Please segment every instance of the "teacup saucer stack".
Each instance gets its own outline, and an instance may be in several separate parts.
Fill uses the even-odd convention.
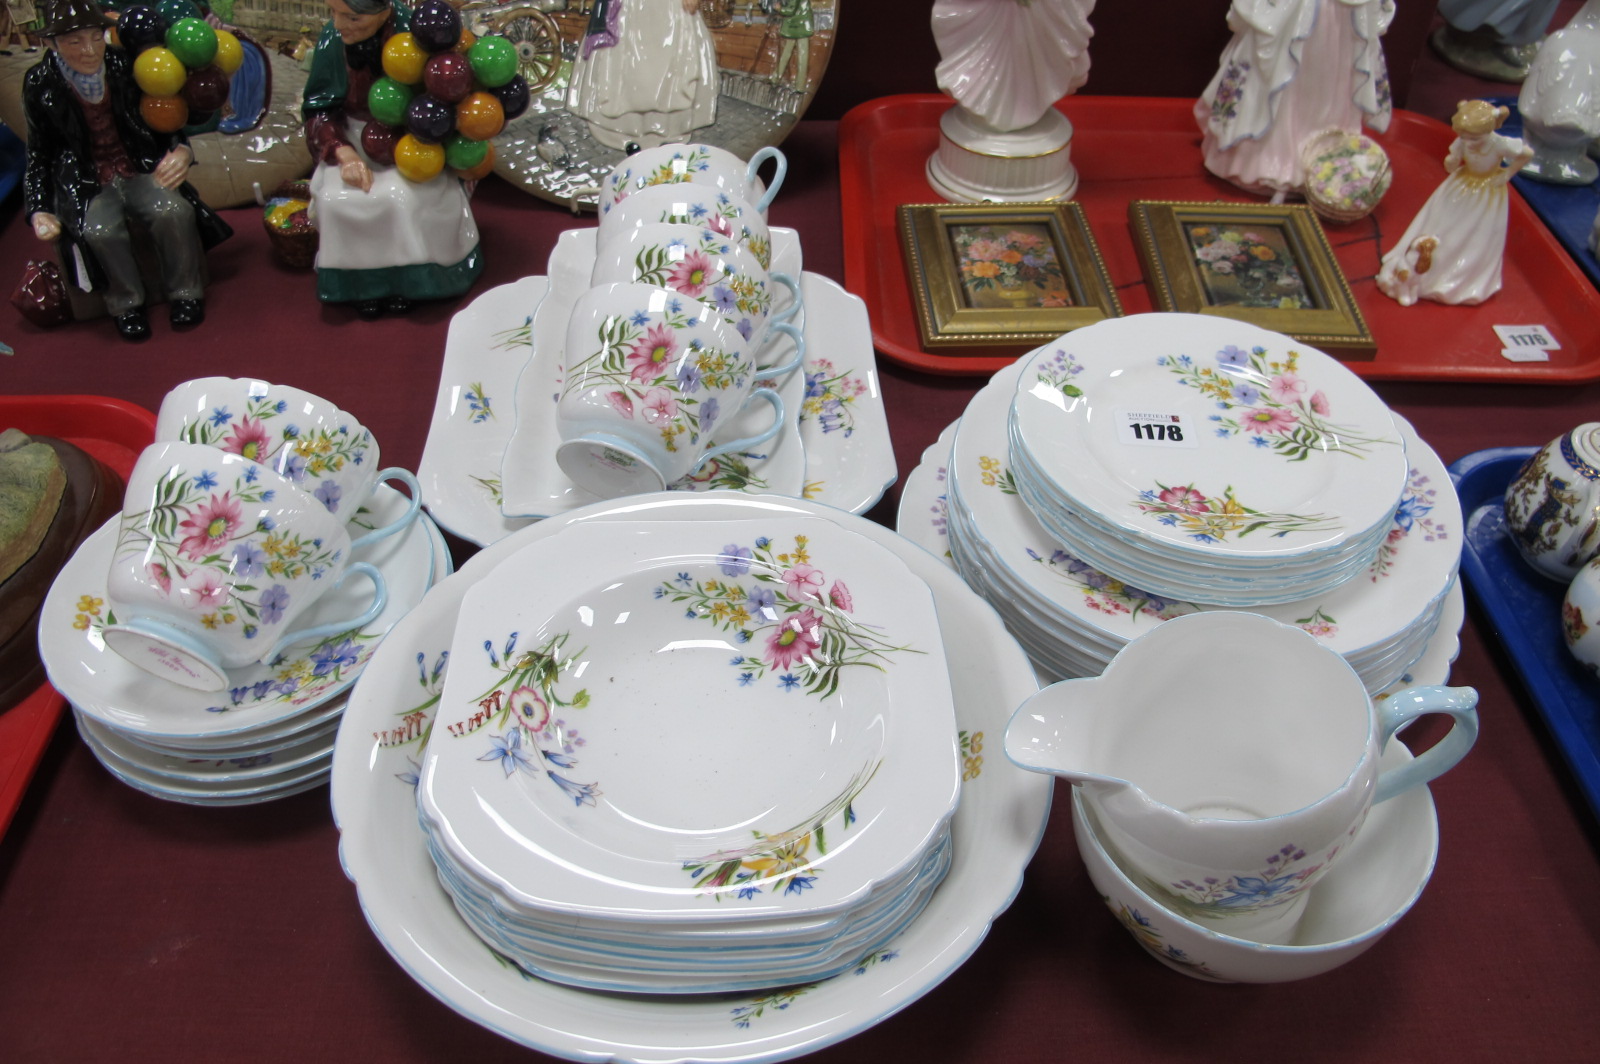
[[[950,824],[961,788],[954,711],[940,628],[929,589],[894,553],[822,517],[768,519],[753,511],[740,518],[596,520],[527,544],[465,596],[416,789],[420,820],[440,882],[466,924],[495,950],[541,978],[592,989],[673,994],[744,990],[817,980],[846,971],[909,926],[930,901],[951,865]]]
[[[1345,657],[1373,693],[1391,685],[1422,654],[1437,627],[1459,563],[1459,508],[1439,457],[1361,381],[1331,358],[1287,337],[1225,318],[1145,313],[1080,329],[1036,350],[1001,372],[975,397],[954,432],[949,461],[947,529],[951,559],[969,584],[990,600],[1039,665],[1058,678],[1098,674],[1124,644],[1164,619],[1201,610],[1234,609],[1258,612],[1311,632]]]
[[[377,447],[362,427],[315,416],[334,407],[312,395],[259,382],[209,378],[175,388],[157,423],[158,440],[146,448],[130,475],[122,512],[88,536],[56,576],[40,614],[40,654],[52,683],[71,702],[83,741],[111,774],[134,788],[165,800],[204,805],[250,804],[284,797],[326,782],[347,693],[388,631],[452,567],[449,552],[433,521],[419,513],[415,481],[406,470],[377,470]],[[412,490],[409,496],[380,482],[399,478]],[[198,424],[217,438],[191,439]]]

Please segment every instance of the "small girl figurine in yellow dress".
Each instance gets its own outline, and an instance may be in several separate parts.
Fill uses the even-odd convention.
[[[1422,298],[1450,304],[1478,304],[1500,290],[1509,211],[1509,181],[1533,155],[1521,140],[1496,133],[1510,111],[1481,100],[1461,101],[1451,122],[1458,138],[1450,145],[1444,164],[1449,175],[1419,211],[1399,241],[1384,257],[1376,282],[1380,290],[1406,307]]]

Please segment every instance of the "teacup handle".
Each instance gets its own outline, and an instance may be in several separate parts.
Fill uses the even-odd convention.
[[[373,603],[358,617],[344,621],[334,621],[288,633],[281,637],[261,660],[269,663],[274,662],[286,648],[300,642],[317,639],[364,627],[375,619],[387,606],[387,590],[384,576],[373,566],[363,561],[349,566],[335,582],[331,590],[337,591],[348,577],[354,574],[365,576],[372,582],[374,589]]]
[[[770,280],[788,289],[790,293],[789,304],[780,312],[775,313],[770,320],[775,323],[789,322],[799,313],[803,305],[803,298],[799,284],[792,275],[782,272],[774,272],[769,274]]]
[[[697,472],[710,459],[727,453],[746,450],[771,439],[778,433],[785,423],[785,405],[780,395],[774,389],[762,387],[753,391],[745,403],[758,398],[767,402],[773,407],[775,414],[773,422],[767,429],[758,434],[715,446],[707,450],[700,458],[691,473]]]
[[[406,486],[409,492],[409,503],[405,512],[394,521],[374,529],[353,540],[350,547],[352,552],[370,545],[407,528],[417,517],[421,503],[420,485],[413,474],[401,467],[391,467],[379,471],[377,478],[378,483],[396,479]]]
[[[1479,728],[1477,711],[1478,693],[1471,687],[1422,686],[1397,692],[1379,704],[1380,748],[1402,727],[1421,716],[1431,713],[1445,713],[1454,718],[1451,730],[1432,747],[1409,762],[1383,773],[1377,781],[1374,802],[1381,802],[1437,777],[1456,765],[1474,745]]]
[[[782,377],[798,368],[804,362],[806,351],[805,338],[794,325],[785,322],[771,325],[770,332],[792,337],[795,344],[795,353],[791,360],[780,366],[758,369],[758,374],[764,378]]]
[[[760,164],[769,159],[775,159],[776,166],[772,182],[768,185],[764,194],[756,205],[757,211],[764,215],[781,187],[787,172],[787,161],[785,156],[776,146],[769,146],[759,149],[751,158],[746,169],[746,188],[753,187]]]

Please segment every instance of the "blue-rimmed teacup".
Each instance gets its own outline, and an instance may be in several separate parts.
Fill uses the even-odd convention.
[[[364,546],[409,527],[419,511],[422,493],[412,473],[399,467],[380,468],[378,443],[368,429],[334,403],[301,389],[248,378],[207,377],[184,382],[167,393],[158,412],[156,439],[210,445],[267,466],[319,501],[328,512],[348,522],[369,499],[379,483],[397,481],[406,486],[411,502],[399,518],[355,540],[355,547]]]
[[[640,283],[614,283],[594,287],[579,297],[570,315],[565,346],[565,377],[556,412],[562,442],[556,451],[557,464],[574,483],[603,498],[661,490],[691,474],[712,457],[749,449],[775,436],[785,423],[784,402],[772,388],[755,386],[760,373],[749,343],[709,304],[666,288]],[[773,421],[764,431],[734,440],[718,440],[718,432],[752,401],[760,399],[772,407]]]
[[[349,562],[352,546],[344,520],[269,468],[242,456],[202,444],[165,441],[147,447],[131,470],[106,589],[111,610],[103,638],[114,651],[151,674],[197,690],[221,690],[229,685],[228,669],[275,659],[287,646],[365,626],[383,610],[387,599],[385,580],[370,564]],[[316,602],[342,585],[350,574],[360,574],[373,584],[372,601],[365,609],[326,623],[294,627]]]
[[[708,228],[675,224],[656,224],[633,229],[599,247],[591,277],[592,284],[639,282],[660,286],[706,302],[750,344],[762,375],[780,378],[804,362],[805,342],[792,322],[803,306],[800,285],[788,273],[769,273],[754,256],[731,239]],[[792,343],[776,342],[785,335]]]

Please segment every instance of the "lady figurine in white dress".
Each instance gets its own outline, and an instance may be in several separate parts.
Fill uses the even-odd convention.
[[[1481,304],[1501,288],[1503,256],[1509,217],[1509,181],[1528,161],[1532,153],[1521,141],[1495,132],[1509,115],[1509,109],[1476,100],[1460,102],[1451,123],[1458,136],[1450,146],[1444,165],[1449,175],[1423,206],[1398,242],[1384,257],[1376,282],[1381,291],[1408,307],[1421,298],[1449,304]]]
[[[692,130],[715,123],[720,77],[714,39],[699,13],[699,0],[596,0],[574,70],[568,98],[569,111],[585,119],[594,138],[608,147],[627,151],[630,144],[646,147],[690,139]]]
[[[1085,84],[1089,69],[1090,15],[1095,0],[935,0],[931,23],[941,57],[935,73],[938,87],[998,131],[1017,130],[1034,124],[1055,102]]]
[[[1387,128],[1392,111],[1390,88],[1380,39],[1394,17],[1394,0],[1232,0],[1227,22],[1235,34],[1222,55],[1217,73],[1194,107],[1203,136],[1202,149],[1207,170],[1247,190],[1281,199],[1303,186],[1302,146],[1307,138],[1331,128],[1356,134],[1364,124],[1379,132]]]
[[[1085,84],[1089,67],[1090,16],[1095,0],[935,0],[931,25],[942,58],[936,70],[937,85],[957,102],[940,117],[940,147],[926,165],[931,186],[946,199],[961,201],[1068,200],[1079,180],[1070,159],[1071,123],[1053,104]]]

